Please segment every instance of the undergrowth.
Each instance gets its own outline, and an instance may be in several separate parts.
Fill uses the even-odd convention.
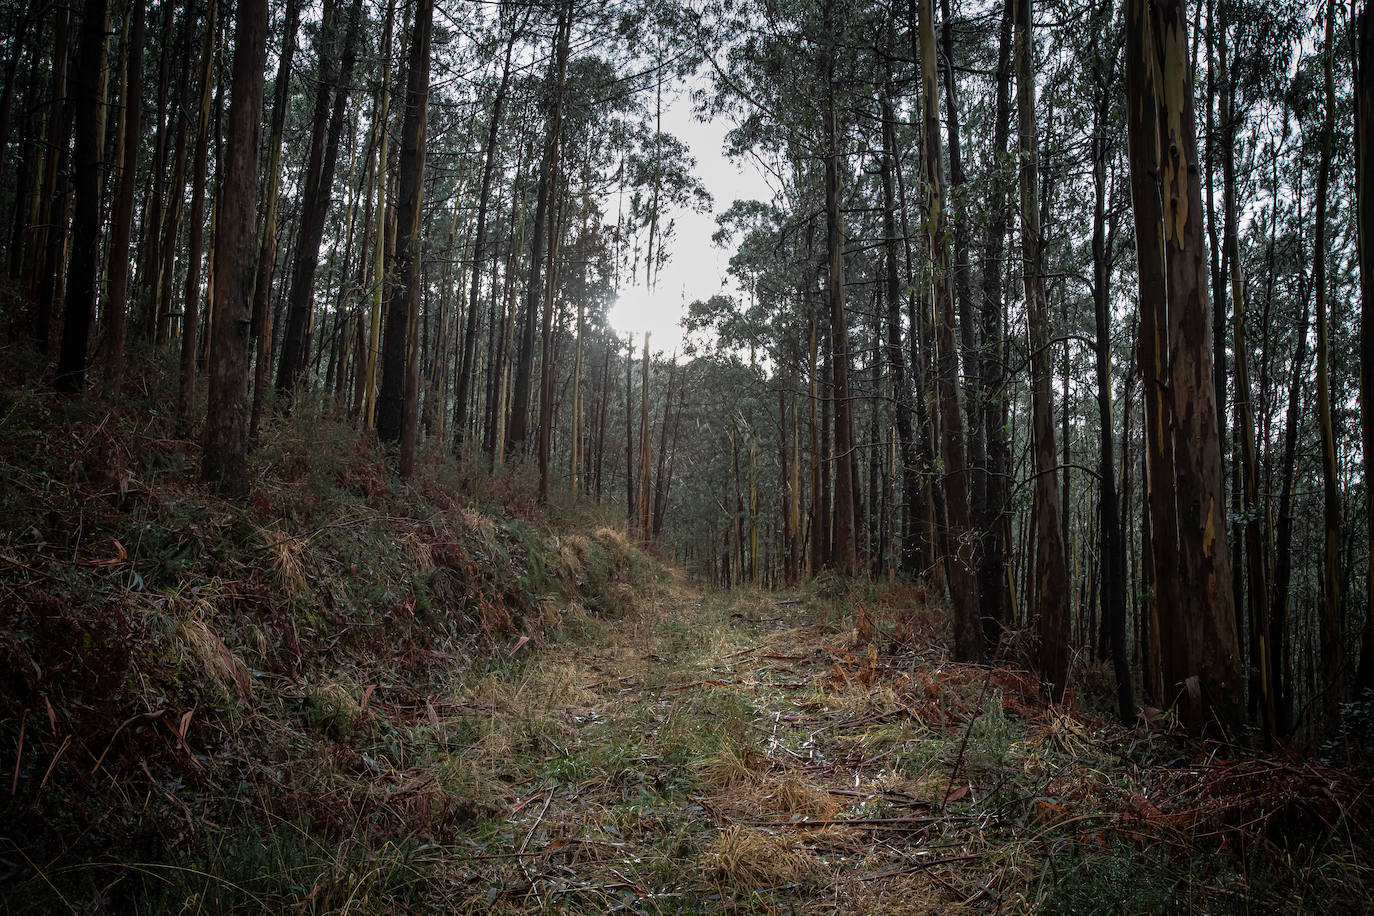
[[[481,736],[474,728],[443,729],[463,707],[442,707],[455,678],[488,672],[495,685],[508,682],[533,644],[564,639],[634,611],[665,572],[631,542],[598,509],[564,494],[536,507],[534,478],[521,462],[491,474],[485,458],[425,449],[409,485],[388,469],[388,454],[329,403],[302,396],[286,419],[267,422],[251,459],[251,498],[245,506],[222,502],[198,481],[198,438],[163,410],[176,401],[170,365],[143,365],[120,398],[59,399],[9,365],[0,383],[0,744],[0,900],[5,911],[224,911],[241,905],[272,910],[284,900],[308,901],[311,911],[387,909],[408,899],[416,883],[415,858],[488,810],[492,773],[446,762],[443,754]],[[428,779],[411,778],[417,757],[453,771]]]
[[[1146,720],[1128,729],[1098,714],[1078,680],[1063,705],[1047,704],[1014,639],[995,667],[955,664],[944,647],[945,609],[927,585],[818,579],[794,594],[695,593],[588,504],[561,497],[538,507],[529,470],[517,464],[492,475],[482,459],[426,451],[409,486],[387,468],[388,455],[327,404],[305,398],[265,429],[252,460],[252,499],[242,507],[218,501],[198,482],[195,438],[157,410],[172,399],[172,378],[154,365],[122,400],[59,400],[7,379],[0,385],[0,598],[0,912],[608,913],[1204,913],[1369,912],[1374,875],[1374,797],[1360,745],[1369,709],[1352,706],[1350,738],[1317,759],[1200,743]]]

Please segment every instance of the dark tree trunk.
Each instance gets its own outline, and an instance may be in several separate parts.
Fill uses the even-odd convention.
[[[1043,273],[1033,60],[1032,0],[1016,0],[1014,51],[1018,108],[1020,211],[1024,287],[1026,299],[1031,370],[1033,462],[1035,479],[1033,508],[1036,543],[1036,587],[1034,598],[1038,611],[1040,645],[1039,668],[1055,702],[1062,700],[1068,674],[1070,655],[1069,585],[1064,532],[1060,519],[1061,501],[1057,477],[1058,451],[1055,440],[1049,348],[1048,306]]]
[[[1108,634],[1117,690],[1118,714],[1124,724],[1135,722],[1135,706],[1126,635],[1127,589],[1126,539],[1117,489],[1111,375],[1112,336],[1111,327],[1111,286],[1116,218],[1110,216],[1111,232],[1108,228],[1108,163],[1113,145],[1106,133],[1115,91],[1115,62],[1118,45],[1104,50],[1100,45],[1100,32],[1094,31],[1093,60],[1096,93],[1092,150],[1094,197],[1092,248],[1096,345],[1095,358],[1099,420],[1099,502],[1101,551],[1100,598],[1105,630]],[[1096,12],[1094,29],[1107,28],[1113,8],[1108,0]]]
[[[986,454],[984,485],[975,506],[975,524],[980,534],[978,581],[982,627],[986,646],[994,649],[1000,644],[1003,625],[1010,619],[1007,561],[1011,464],[1010,449],[1006,435],[1008,409],[1005,382],[1003,271],[1002,263],[1008,228],[1007,209],[1008,177],[1005,165],[1010,129],[1012,2],[1004,3],[1000,28],[989,200],[984,246],[981,315],[980,382],[983,395],[979,420],[982,427]]]
[[[52,76],[43,179],[40,189],[40,206],[33,248],[39,262],[36,280],[31,286],[36,289],[35,316],[33,330],[35,345],[41,354],[48,355],[53,319],[62,272],[62,256],[66,249],[69,153],[73,106],[67,101],[68,85],[70,7],[58,4],[54,9],[54,48],[52,60]]]
[[[555,409],[554,399],[555,353],[553,346],[553,314],[556,285],[556,266],[561,208],[555,208],[555,214],[549,221],[545,257],[543,308],[541,334],[540,393],[537,438],[537,457],[539,469],[539,500],[547,502],[549,491],[550,463]],[[549,183],[551,196],[555,196],[559,187],[559,146],[562,110],[562,102],[571,25],[572,6],[560,11],[561,30],[557,53],[558,78],[552,118],[550,140]],[[647,502],[644,506],[643,533],[648,538]],[[646,464],[642,469],[646,488],[649,470]]]
[[[60,351],[55,386],[60,392],[75,393],[84,389],[89,338],[98,284],[104,138],[106,117],[104,92],[107,55],[108,0],[86,0],[81,20],[73,84],[75,124],[73,187],[74,191],[71,242]]]
[[[217,4],[210,4],[208,8],[204,43],[202,47],[200,67],[200,102],[192,166],[192,193],[188,227],[189,237],[186,274],[183,295],[180,360],[180,380],[177,416],[179,424],[189,425],[194,400],[199,297],[204,225],[204,206],[209,147],[209,135],[217,28]]]
[[[551,192],[551,179],[558,151],[557,135],[558,101],[561,94],[561,77],[566,61],[563,40],[565,12],[560,8],[551,73],[548,79],[551,91],[544,149],[541,159],[532,232],[530,264],[524,311],[520,324],[520,340],[514,370],[514,384],[506,445],[509,453],[523,452],[528,433],[530,399],[535,353],[535,331],[543,289],[542,277]]]
[[[827,48],[825,64],[828,87],[824,113],[827,141],[824,184],[826,207],[826,224],[832,383],[834,400],[834,566],[844,576],[858,575],[857,537],[854,474],[855,446],[849,381],[850,359],[844,285],[844,232],[841,211],[839,139],[835,95],[834,50]],[[828,0],[824,7],[828,34],[833,35],[833,3]]]
[[[1127,103],[1141,311],[1139,354],[1145,391],[1151,540],[1155,587],[1154,630],[1159,646],[1160,693],[1167,704],[1179,704],[1183,720],[1197,730],[1213,719],[1227,729],[1243,720],[1242,684],[1222,492],[1220,448],[1212,373],[1201,197],[1196,170],[1197,150],[1185,16],[1181,0],[1128,0],[1126,15]]]
[[[118,391],[122,380],[127,321],[127,296],[130,267],[129,258],[135,195],[138,182],[137,166],[141,137],[142,113],[142,67],[144,42],[145,0],[131,0],[129,13],[131,20],[125,57],[124,97],[121,101],[125,111],[122,147],[120,151],[120,183],[112,221],[112,234],[108,259],[110,279],[106,316],[103,369],[104,385],[112,392]]]
[[[256,343],[253,389],[249,436],[251,440],[256,438],[266,394],[272,357],[272,337],[270,300],[274,277],[278,245],[277,231],[281,177],[281,164],[285,119],[289,103],[292,66],[296,49],[301,0],[288,0],[285,11],[281,53],[274,83],[271,124],[267,144],[267,164],[263,224],[260,249],[257,259],[252,306],[252,338]]]
[[[362,0],[352,0],[344,27],[343,47],[336,69],[332,50],[325,45],[335,37],[334,17],[327,14],[320,33],[321,80],[318,89],[310,152],[302,197],[299,233],[292,269],[286,332],[283,340],[275,389],[288,397],[294,394],[306,371],[315,279],[324,230],[330,204],[339,144],[355,58]],[[332,110],[328,103],[332,93]]]
[[[213,267],[216,305],[211,322],[212,347],[208,370],[208,411],[201,475],[223,495],[234,500],[248,496],[247,460],[249,421],[249,366],[257,237],[256,206],[258,183],[258,154],[267,36],[268,0],[239,0],[236,15],[229,123],[217,215]]]
[[[1315,298],[1317,385],[1316,397],[1321,448],[1324,529],[1323,546],[1321,626],[1321,650],[1322,672],[1319,688],[1322,723],[1327,728],[1335,727],[1343,694],[1343,655],[1340,601],[1340,533],[1341,511],[1337,479],[1337,460],[1331,402],[1328,340],[1326,251],[1328,194],[1335,118],[1334,67],[1334,35],[1335,1],[1327,0],[1324,54],[1324,118],[1321,131],[1321,155],[1318,166],[1314,239],[1313,289]]]
[[[955,316],[947,285],[949,251],[944,204],[943,158],[938,118],[936,59],[932,6],[934,0],[913,0],[919,4],[920,53],[923,89],[924,156],[928,188],[926,232],[933,263],[933,300],[937,311],[936,330],[936,370],[939,410],[939,435],[944,467],[943,487],[946,523],[946,570],[954,612],[955,658],[966,661],[980,661],[984,651],[977,590],[972,571],[976,566],[976,547],[971,538],[968,477],[965,456],[965,442],[959,392],[959,360],[956,342]]]
[[[395,282],[388,307],[386,354],[379,404],[378,435],[382,441],[400,441],[399,469],[402,477],[412,477],[415,461],[420,382],[419,357],[421,342],[418,335],[421,288],[422,224],[422,201],[430,67],[430,47],[433,0],[418,0],[412,27],[405,113],[399,164]],[[385,372],[403,367],[403,403],[397,412],[393,401],[398,385]],[[402,329],[405,335],[397,342],[391,335]],[[390,358],[399,351],[405,355],[401,362]],[[399,431],[393,428],[397,413],[400,421]]]
[[[1353,35],[1355,65],[1356,213],[1361,296],[1360,387],[1362,446],[1366,482],[1374,471],[1374,237],[1374,190],[1370,190],[1371,158],[1374,154],[1374,19],[1366,2],[1360,11]],[[1355,686],[1358,691],[1374,691],[1374,499],[1367,493],[1365,522],[1370,548],[1366,569],[1366,598],[1360,657]]]
[[[895,218],[894,174],[897,160],[894,114],[891,103],[893,88],[889,74],[881,90],[880,110],[883,121],[882,177],[884,250],[884,286],[886,310],[886,357],[892,376],[895,420],[902,471],[901,493],[902,545],[899,567],[904,574],[915,578],[920,568],[919,520],[914,516],[919,500],[920,481],[912,423],[912,400],[901,339],[902,327],[902,306],[898,267],[897,232]]]

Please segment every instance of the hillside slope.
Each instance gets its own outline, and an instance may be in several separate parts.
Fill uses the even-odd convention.
[[[399,486],[374,442],[319,405],[301,401],[291,420],[268,429],[254,457],[252,502],[237,506],[217,500],[197,481],[198,445],[155,409],[169,400],[144,392],[144,402],[65,401],[29,388],[5,386],[0,422],[0,768],[0,884],[9,909],[144,910],[171,874],[193,874],[234,846],[250,858],[265,837],[286,831],[305,847],[376,829],[395,842],[442,839],[480,804],[479,793],[457,783],[407,793],[354,779],[405,764],[434,709],[427,701],[455,678],[495,666],[529,640],[566,639],[593,618],[620,619],[668,574],[592,508],[557,503],[535,510],[531,485],[519,468],[493,477],[440,454],[427,454],[412,486]],[[409,811],[402,824],[391,823],[398,805]]]

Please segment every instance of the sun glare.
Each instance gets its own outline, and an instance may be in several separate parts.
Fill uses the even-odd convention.
[[[667,343],[663,336],[680,333],[677,324],[679,317],[678,303],[660,289],[653,291],[640,286],[618,290],[609,314],[610,323],[620,334],[630,334],[640,339],[647,330],[658,343]]]

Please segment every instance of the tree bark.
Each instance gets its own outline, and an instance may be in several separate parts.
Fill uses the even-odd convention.
[[[1003,624],[1011,617],[1007,556],[1009,522],[1011,459],[1006,433],[1008,411],[1005,378],[1005,304],[1003,300],[1003,258],[1007,235],[1007,152],[1010,130],[1012,0],[1004,3],[1000,27],[989,197],[983,260],[980,365],[980,382],[983,393],[980,416],[986,453],[985,481],[975,508],[975,524],[980,533],[978,580],[981,622],[986,646],[993,649],[1000,644]]]
[[[320,33],[321,80],[318,89],[312,138],[303,194],[296,252],[293,260],[286,329],[276,380],[276,390],[289,398],[294,394],[306,371],[315,279],[326,219],[330,205],[339,144],[355,58],[362,0],[352,0],[344,27],[343,47],[336,69],[332,50],[327,47],[336,27],[328,13]],[[332,110],[328,101],[332,94]]]
[[[923,118],[927,188],[926,234],[933,263],[932,296],[937,314],[935,339],[940,441],[945,471],[943,482],[946,522],[947,577],[954,610],[954,656],[961,661],[977,661],[983,658],[983,631],[980,623],[977,588],[972,571],[977,565],[976,548],[970,536],[970,517],[962,415],[959,393],[959,358],[956,346],[954,305],[947,284],[949,245],[944,207],[943,159],[938,117],[937,71],[932,8],[934,0],[915,0],[919,5],[920,59],[923,89]]]
[[[827,221],[828,294],[831,340],[831,362],[834,396],[834,566],[843,576],[858,575],[857,541],[853,466],[855,450],[849,382],[850,359],[844,288],[844,241],[840,194],[838,116],[835,107],[835,83],[833,49],[827,54],[826,67],[829,88],[824,116],[826,121],[827,147],[825,162],[825,193]],[[830,2],[825,7],[828,18],[834,13]]]
[[[1228,49],[1223,30],[1220,44],[1219,71],[1222,85],[1218,100],[1223,131],[1220,139],[1223,170],[1223,235],[1231,289],[1235,362],[1235,415],[1240,447],[1239,483],[1232,488],[1243,496],[1244,548],[1249,612],[1251,701],[1259,706],[1264,740],[1270,744],[1275,733],[1274,667],[1269,635],[1270,618],[1269,551],[1272,535],[1268,521],[1267,502],[1261,502],[1256,432],[1247,340],[1247,291],[1240,257],[1235,152],[1238,116],[1234,109],[1235,84],[1228,76]]]
[[[265,63],[268,10],[267,0],[239,0],[236,14],[229,122],[219,199],[213,265],[216,304],[210,330],[213,340],[208,371],[209,386],[207,420],[201,475],[225,497],[240,500],[248,496],[247,460],[250,411],[248,399],[250,338],[253,323],[255,263],[258,248],[256,214],[259,139]]]
[[[535,328],[539,318],[539,305],[543,292],[542,272],[544,267],[547,228],[556,167],[562,86],[566,68],[567,46],[567,11],[560,6],[555,38],[555,54],[551,64],[549,110],[546,135],[538,182],[526,300],[515,369],[514,387],[506,446],[512,453],[524,450],[528,433],[531,389],[535,356]]]
[[[55,385],[60,392],[75,393],[84,390],[90,328],[97,294],[105,122],[105,71],[107,59],[108,0],[86,0],[81,20],[73,85],[75,95],[74,194],[70,252],[60,352]]]
[[[192,164],[192,193],[188,227],[189,236],[186,274],[183,295],[180,360],[180,379],[177,417],[182,426],[189,425],[194,398],[201,265],[203,249],[205,187],[207,179],[210,119],[217,31],[217,4],[208,4],[205,36],[200,63],[200,103]]]
[[[1314,240],[1313,290],[1315,298],[1317,385],[1316,397],[1320,438],[1323,493],[1323,548],[1321,626],[1321,650],[1322,672],[1319,688],[1319,699],[1323,725],[1330,729],[1336,723],[1343,694],[1343,655],[1340,598],[1340,530],[1341,512],[1337,478],[1337,460],[1331,404],[1327,304],[1327,213],[1335,115],[1334,72],[1334,33],[1335,1],[1327,0],[1324,42],[1324,116],[1321,131],[1321,154],[1318,167]]]
[[[884,355],[891,371],[894,397],[894,411],[902,473],[901,499],[902,545],[899,567],[903,574],[914,578],[918,573],[920,561],[919,534],[920,522],[915,516],[915,508],[919,501],[920,482],[912,422],[912,398],[901,339],[902,327],[902,306],[898,267],[897,234],[895,217],[894,175],[897,159],[895,133],[895,117],[891,100],[894,94],[890,73],[880,91],[880,112],[882,119],[882,177],[884,251],[884,287],[886,311],[886,349]]]
[[[550,481],[550,466],[555,410],[554,380],[556,371],[553,332],[553,317],[555,294],[557,286],[557,265],[562,207],[558,207],[549,222],[545,257],[543,309],[541,331],[540,390],[537,443],[537,455],[539,470],[539,500],[547,503]],[[571,6],[561,14],[562,26],[558,57],[558,87],[555,99],[550,141],[552,152],[549,164],[550,195],[556,195],[559,187],[559,147],[563,97],[572,13]],[[646,537],[648,524],[647,500],[644,504]],[[649,468],[645,465],[643,469],[647,486]]]
[[[478,327],[478,308],[483,258],[485,254],[487,221],[492,182],[498,155],[498,143],[502,112],[509,86],[513,48],[521,31],[512,24],[505,51],[501,80],[493,100],[491,117],[484,152],[483,169],[478,196],[478,206],[472,252],[472,274],[468,312],[462,339],[457,383],[454,421],[455,449],[461,449],[467,433],[468,402],[471,397]]]
[[[1374,155],[1374,19],[1366,2],[1362,7],[1352,33],[1355,64],[1356,223],[1360,272],[1361,327],[1359,384],[1361,412],[1362,452],[1367,482],[1374,473],[1374,236],[1374,192],[1369,185],[1371,178],[1371,159]],[[1366,595],[1360,657],[1354,686],[1360,691],[1374,691],[1374,550],[1371,546],[1366,567]],[[1374,499],[1367,495],[1365,524],[1370,545],[1374,545]]]
[[[1093,51],[1095,91],[1093,154],[1094,208],[1092,245],[1093,267],[1093,289],[1096,336],[1095,361],[1099,418],[1099,452],[1101,555],[1100,600],[1109,636],[1117,691],[1118,713],[1123,723],[1134,723],[1135,707],[1128,647],[1126,643],[1127,587],[1126,540],[1117,488],[1114,452],[1115,446],[1112,400],[1111,369],[1112,338],[1111,313],[1112,245],[1116,224],[1113,216],[1111,234],[1107,228],[1108,180],[1107,167],[1112,145],[1106,134],[1113,101],[1115,46],[1105,55],[1099,44],[1098,31],[1109,23],[1113,7],[1108,0],[1096,11]]]
[[[1055,439],[1049,347],[1048,307],[1045,290],[1040,231],[1040,205],[1033,61],[1032,0],[1016,0],[1014,52],[1017,87],[1021,244],[1031,366],[1033,463],[1035,476],[1034,525],[1036,540],[1036,589],[1040,642],[1039,669],[1054,702],[1062,700],[1069,669],[1069,584],[1057,471],[1058,455]]]
[[[1242,687],[1221,478],[1221,460],[1212,372],[1201,197],[1197,176],[1197,150],[1185,13],[1181,0],[1128,0],[1126,12],[1127,105],[1141,309],[1139,355],[1146,394],[1146,431],[1151,548],[1155,581],[1154,631],[1159,644],[1159,693],[1169,705],[1178,704],[1184,721],[1196,731],[1212,720],[1228,729],[1243,720]]]
[[[46,153],[38,203],[38,218],[31,227],[35,232],[33,251],[39,260],[34,288],[36,313],[33,327],[34,343],[41,354],[48,355],[52,327],[53,313],[57,302],[68,229],[66,216],[69,186],[65,176],[68,170],[73,107],[68,100],[69,37],[71,12],[67,5],[56,5],[54,9],[52,72],[46,140]]]
[[[272,116],[267,146],[268,153],[261,244],[257,260],[252,306],[252,337],[256,342],[256,349],[249,440],[256,438],[265,401],[272,358],[272,332],[270,300],[278,248],[278,217],[280,201],[281,163],[285,121],[289,101],[292,66],[297,45],[301,0],[287,0],[282,35],[283,42],[274,83]]]
[[[422,199],[429,89],[432,0],[416,0],[410,43],[406,103],[398,169],[398,196],[395,267],[396,278],[387,307],[387,333],[377,425],[378,438],[385,442],[400,442],[399,468],[402,477],[409,478],[414,469],[419,397],[419,346],[420,268],[422,249]]]
[[[141,142],[142,108],[142,69],[144,42],[146,0],[131,0],[129,14],[131,18],[125,55],[124,93],[121,101],[125,109],[122,146],[120,150],[120,183],[112,221],[112,232],[108,259],[110,279],[106,317],[103,368],[103,382],[108,391],[117,393],[122,381],[127,322],[128,284],[131,265],[129,257],[137,176],[137,165]]]

